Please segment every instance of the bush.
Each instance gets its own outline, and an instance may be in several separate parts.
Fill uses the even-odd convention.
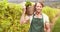
[[[57,21],[55,23],[54,27],[52,28],[52,32],[60,32],[60,16]]]
[[[57,9],[49,7],[50,6],[45,6],[43,9],[43,13],[47,14],[49,18],[50,22],[51,22],[54,17],[56,17],[57,13],[58,13]]]
[[[19,22],[20,18],[20,17],[22,13],[22,6],[19,4],[10,3],[2,1],[1,3],[0,1],[0,32],[28,32],[30,25],[30,23],[25,24],[21,25],[20,24],[20,20]],[[43,10],[43,12],[47,14],[49,16],[50,20],[54,17],[55,17],[57,12],[55,11],[57,10],[49,7],[44,7]]]
[[[0,32],[20,32],[21,31],[20,26],[20,22],[19,22],[21,14],[22,14],[22,8],[20,4],[13,4],[15,3],[11,4],[13,3],[9,3],[2,1],[0,3]]]

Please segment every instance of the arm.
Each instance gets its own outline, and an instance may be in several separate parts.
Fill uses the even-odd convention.
[[[23,12],[23,13],[20,20],[20,24],[23,24],[27,22],[28,20],[28,16],[25,16],[26,9],[24,7]]]
[[[24,17],[22,14],[20,21],[20,24],[28,23],[27,22],[29,19],[29,17],[27,16]]]
[[[51,24],[47,23],[45,25],[46,32],[50,32],[50,25]]]
[[[46,17],[45,26],[46,32],[50,32],[50,24],[49,19],[50,18]]]

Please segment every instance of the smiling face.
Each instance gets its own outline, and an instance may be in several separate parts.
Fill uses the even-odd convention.
[[[36,11],[37,12],[41,12],[43,7],[42,3],[36,3],[35,7]]]

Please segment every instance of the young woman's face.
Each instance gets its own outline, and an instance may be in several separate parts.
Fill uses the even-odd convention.
[[[36,10],[37,12],[41,12],[42,10],[42,5],[39,3],[37,3],[36,6]]]

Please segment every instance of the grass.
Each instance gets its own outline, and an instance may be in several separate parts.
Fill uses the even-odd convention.
[[[59,17],[54,26],[52,30],[52,32],[60,32],[60,17]]]

